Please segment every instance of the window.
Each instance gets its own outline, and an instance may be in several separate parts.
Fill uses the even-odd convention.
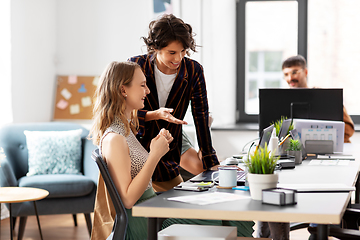
[[[359,92],[360,84],[358,71],[360,64],[360,47],[359,43],[360,39],[360,33],[354,30],[360,23],[360,16],[357,11],[360,7],[360,1],[346,0],[333,0],[330,2],[323,0],[309,0],[309,20],[308,31],[309,35],[308,42],[308,85],[318,87],[327,87],[332,88],[334,87],[343,88],[343,95],[344,105],[355,123],[360,124],[360,107],[359,109],[360,96]]]
[[[277,65],[278,54],[282,54],[281,61],[292,55],[301,54],[307,59],[308,69],[308,87],[336,88],[343,88],[344,105],[356,124],[360,124],[360,108],[358,108],[360,83],[357,72],[360,62],[359,56],[360,52],[360,33],[354,31],[354,26],[360,25],[360,15],[356,12],[360,7],[360,1],[346,0],[282,0],[278,1],[258,0],[245,0],[237,2],[237,117],[236,122],[257,122],[257,88],[278,86],[276,81],[261,79],[262,74],[266,74],[265,64],[269,62],[273,66]],[[287,87],[283,80],[282,80],[279,87]],[[264,56],[271,51],[273,55]],[[261,64],[264,64],[264,69],[260,69]],[[264,60],[260,59],[263,53]]]
[[[245,99],[245,112],[248,114],[258,114],[259,110],[258,89],[261,88],[277,88],[281,87],[285,84],[282,78],[282,72],[281,68],[282,58],[283,53],[279,51],[257,52],[249,52],[248,62],[249,60],[248,68],[246,72],[246,82],[245,86],[247,87],[246,92],[247,96]]]
[[[257,122],[259,109],[258,88],[271,88],[286,87],[287,85],[283,79],[281,66],[283,59],[293,55],[302,54],[306,59],[307,55],[307,0],[285,0],[279,1],[257,0],[245,0],[237,2],[237,117],[237,122]]]

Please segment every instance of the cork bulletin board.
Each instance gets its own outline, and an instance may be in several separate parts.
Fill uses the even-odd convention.
[[[54,119],[92,119],[93,99],[94,94],[99,80],[99,76],[81,76],[71,75],[69,76],[58,76],[56,82],[56,94],[54,115]]]

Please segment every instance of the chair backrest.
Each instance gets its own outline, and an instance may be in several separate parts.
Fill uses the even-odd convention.
[[[92,158],[97,164],[101,175],[105,183],[107,189],[111,198],[116,212],[116,216],[112,233],[113,236],[112,239],[125,239],[126,232],[128,221],[128,219],[126,211],[119,194],[113,182],[105,162],[102,158],[99,152],[99,149],[95,149],[92,153]]]
[[[82,140],[82,162],[83,160],[84,152],[84,145],[90,141],[86,139],[89,132],[88,130],[80,125],[75,123],[59,122],[34,122],[30,123],[16,123],[6,124],[0,128],[0,147],[2,147],[7,158],[8,158],[12,168],[13,168],[16,179],[18,179],[26,175],[28,171],[28,152],[24,130],[35,131],[65,131],[78,129],[82,129],[83,131],[81,136]],[[83,168],[83,162],[82,163]]]

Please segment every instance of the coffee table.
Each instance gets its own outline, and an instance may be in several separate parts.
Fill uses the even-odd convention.
[[[49,192],[46,190],[41,189],[37,188],[25,187],[0,187],[0,203],[8,203],[9,205],[10,219],[10,232],[11,240],[13,240],[13,222],[11,218],[12,217],[12,213],[11,204],[14,203],[18,203],[22,202],[33,201],[36,216],[38,225],[38,227],[41,239],[42,240],[43,238],[40,225],[39,218],[36,205],[36,200],[40,200],[48,196]]]

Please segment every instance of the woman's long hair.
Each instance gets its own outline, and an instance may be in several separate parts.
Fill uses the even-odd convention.
[[[112,62],[107,67],[102,74],[99,80],[99,83],[94,95],[93,124],[89,135],[89,139],[92,139],[95,145],[99,145],[101,138],[106,130],[117,117],[124,123],[127,137],[131,129],[134,133],[138,127],[137,110],[134,110],[131,114],[131,122],[128,121],[125,115],[125,99],[121,92],[121,86],[130,86],[134,75],[135,69],[140,67],[139,65],[133,62]]]

